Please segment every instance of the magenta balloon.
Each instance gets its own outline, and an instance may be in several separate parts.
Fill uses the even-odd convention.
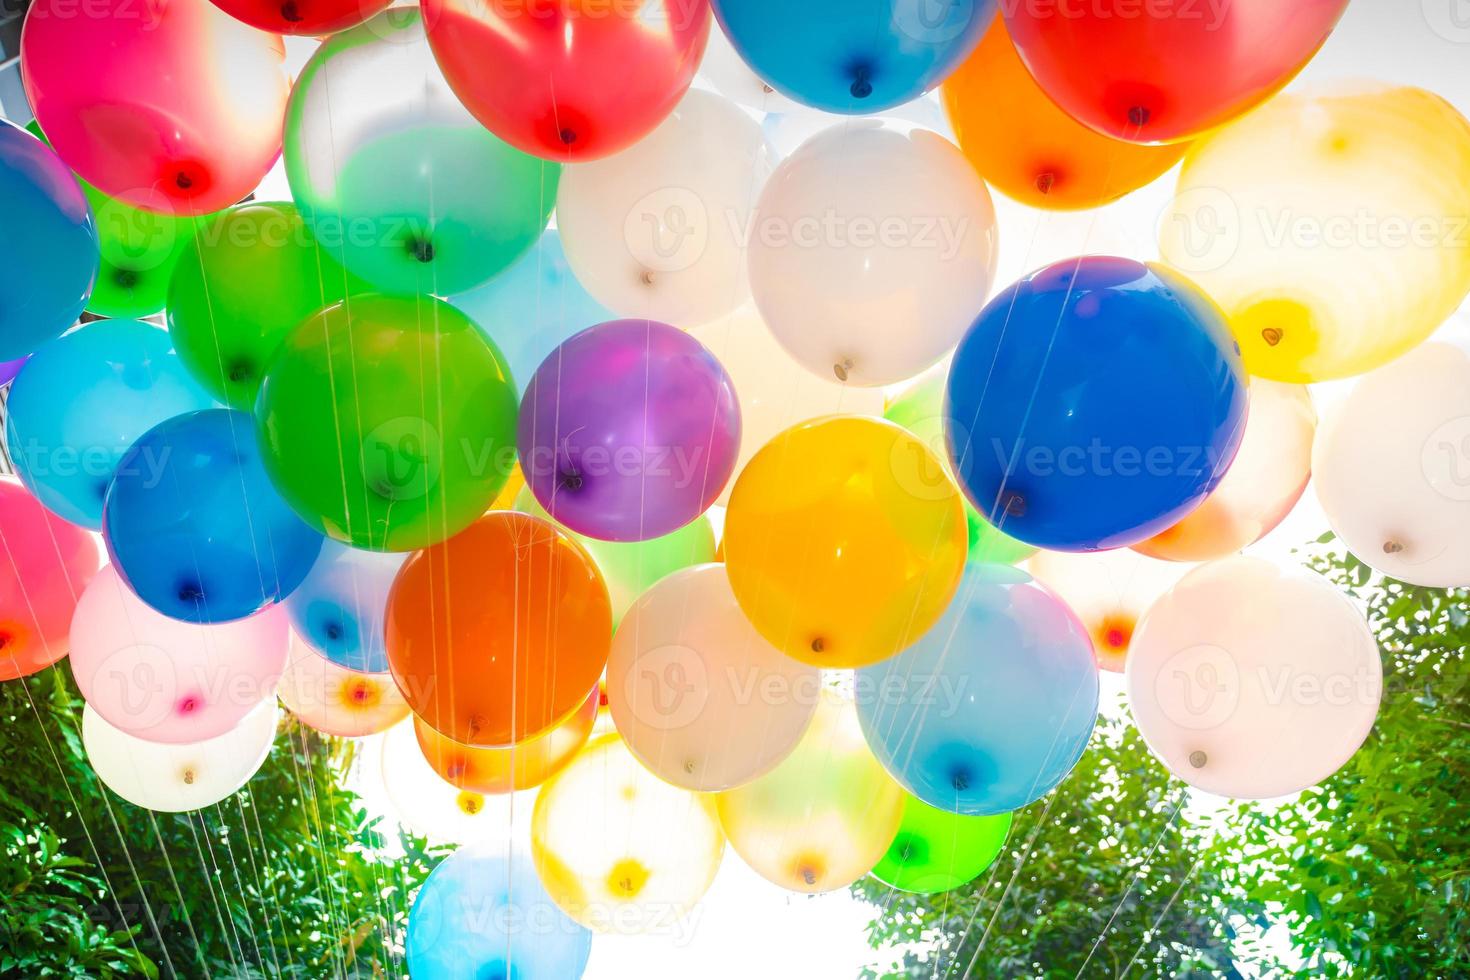
[[[608,321],[580,332],[558,347],[539,367],[526,390],[519,417],[518,446],[522,470],[538,502],[562,525],[585,536],[611,541],[639,541],[665,535],[691,522],[713,504],[732,475],[740,444],[741,424],[733,382],[715,356],[685,332],[653,320]]]

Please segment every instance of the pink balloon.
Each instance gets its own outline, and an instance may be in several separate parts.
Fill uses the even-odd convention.
[[[110,564],[96,575],[78,602],[70,630],[72,672],[87,703],[116,728],[153,742],[190,743],[220,735],[234,726],[252,709],[274,692],[285,665],[289,636],[288,617],[278,606],[251,617],[223,624],[197,624],[171,619],[157,612],[132,594]]]
[[[68,648],[68,628],[79,597],[100,566],[100,550],[93,535],[51,514],[13,477],[0,478],[0,597],[0,682],[36,673],[66,655]]]
[[[333,736],[358,737],[384,731],[408,717],[410,708],[389,674],[359,672],[340,665],[317,652],[293,632],[290,639],[288,663],[281,678],[278,695],[287,708],[309,727]]]

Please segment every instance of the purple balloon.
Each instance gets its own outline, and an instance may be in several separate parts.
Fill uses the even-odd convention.
[[[643,541],[670,533],[693,521],[713,504],[732,475],[740,443],[741,427],[738,404],[731,379],[716,358],[695,339],[677,328],[655,321],[627,319],[602,323],[576,334],[551,353],[534,374],[526,390],[519,415],[518,448],[522,470],[536,499],[561,525],[586,536],[607,541]]]
[[[8,384],[14,378],[28,358],[28,356],[5,362],[0,362],[0,385]]]

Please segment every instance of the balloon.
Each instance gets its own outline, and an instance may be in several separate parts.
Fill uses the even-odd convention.
[[[547,229],[533,248],[477,289],[450,297],[450,302],[470,317],[502,352],[521,393],[545,358],[558,346],[582,330],[614,318],[613,314],[592,297],[575,277],[566,258],[558,230]]]
[[[578,709],[564,721],[542,734],[503,748],[485,748],[462,744],[442,735],[416,717],[412,726],[424,758],[443,780],[462,789],[483,794],[505,794],[538,786],[568,765],[586,743],[597,718],[601,696],[600,688],[594,687]]]
[[[284,602],[298,636],[324,657],[353,672],[380,673],[388,670],[387,654],[382,631],[389,590],[405,559],[404,554],[368,552],[352,548],[328,539],[302,583]]]
[[[760,113],[799,114],[812,115],[813,110],[784,96],[757,76],[745,62],[726,36],[722,27],[717,22],[711,26],[708,43],[699,68],[699,77],[710,88],[739,105],[753,109]]]
[[[395,679],[416,714],[437,731],[455,741],[476,746],[501,747],[541,734],[561,722],[582,703],[602,672],[612,638],[607,589],[586,551],[550,523],[515,512],[490,512],[452,539],[410,556],[397,577],[388,598],[385,627],[389,664]]]
[[[1311,454],[1317,419],[1310,394],[1306,387],[1256,379],[1249,388],[1249,415],[1238,454],[1224,478],[1202,505],[1176,524],[1133,547],[1143,554],[1172,561],[1202,561],[1223,557],[1255,543],[1276,527],[1294,508],[1311,477]]]
[[[598,933],[637,934],[672,927],[694,909],[713,880],[723,855],[724,840],[712,800],[668,785],[641,767],[616,733],[596,738],[567,768],[550,779],[537,796],[532,819],[532,853],[540,880],[558,906],[571,918]]]
[[[268,479],[252,434],[251,417],[231,410],[218,409],[185,413],[162,422],[140,437],[122,458],[104,502],[103,531],[111,561],[131,589],[148,605],[173,618],[207,623],[228,621],[251,615],[289,595],[305,577],[319,553],[323,540],[288,508]]]
[[[904,788],[933,807],[963,815],[987,815],[1016,810],[1044,796],[1060,783],[1080,759],[1095,725],[1099,700],[1099,675],[1085,627],[1059,599],[1024,572],[1008,566],[971,564],[945,617],[915,645],[891,660],[859,672],[856,683],[862,730],[875,755]]]
[[[514,462],[515,387],[502,357],[466,316],[444,302],[428,297],[358,296],[309,317],[287,336],[266,372],[255,409],[258,434],[266,465],[282,495],[305,520],[335,539],[370,550],[407,551],[435,544],[462,530],[482,514],[501,489]]]
[[[8,243],[6,261],[0,265],[0,294],[6,298],[0,313],[0,358],[19,359],[61,333],[77,319],[93,289],[99,264],[97,230],[86,200],[66,165],[39,140],[10,123],[0,119],[0,213],[5,213]]]
[[[1323,45],[1349,0],[1300,0],[1286,5],[1275,0],[1232,0],[1227,4],[1199,10],[1189,17],[1182,6],[1160,14],[1135,8],[1132,16],[1107,4],[1081,5],[1062,14],[1052,4],[1002,4],[1008,32],[1038,85],[1068,114],[1101,133],[1140,143],[1171,142],[1195,136],[1240,116],[1289,82]]]
[[[174,353],[169,335],[151,324],[132,320],[96,320],[40,346],[11,387],[7,404],[6,434],[8,451],[19,477],[44,505],[70,522],[93,529],[101,527],[104,497],[126,451],[148,430],[173,416],[212,407],[211,399],[192,380]]]
[[[530,803],[518,796],[486,796],[474,790],[460,789],[441,778],[426,759],[415,737],[415,722],[406,721],[388,730],[381,743],[380,769],[387,797],[398,823],[435,842],[467,843],[509,838],[512,831],[523,828]]]
[[[738,606],[722,565],[704,564],[675,573],[659,582],[640,598],[615,635],[607,667],[609,705],[615,726],[641,764],[667,782],[694,791],[720,791],[746,783],[771,770],[794,749],[810,722],[821,688],[821,671],[787,657],[757,633]]]
[[[712,505],[732,475],[740,440],[740,417],[733,387],[722,366],[698,341],[669,325],[647,320],[617,320],[595,326],[574,336],[546,358],[526,390],[517,439],[521,467],[538,502],[560,523],[581,534],[609,541],[642,541],[666,535],[692,522]]]
[[[653,132],[628,149],[607,158],[569,168],[557,200],[557,218],[572,270],[600,302],[624,315],[659,320],[687,328],[716,319],[738,307],[748,296],[745,237],[758,196],[775,163],[758,123],[748,113],[718,95],[692,90]]]
[[[285,706],[305,724],[323,733],[340,737],[358,737],[384,731],[408,717],[411,711],[390,677],[351,670],[313,651],[293,632],[287,665],[281,677],[278,694]]]
[[[1093,256],[1060,262],[1026,276],[990,302],[960,344],[950,370],[946,401],[950,459],[968,498],[982,515],[1015,539],[1053,550],[1100,551],[1140,542],[1169,527],[1193,510],[1223,477],[1237,451],[1246,417],[1246,383],[1238,351],[1217,306],[1187,279],[1168,269],[1119,258]]]
[[[1249,800],[1296,793],[1330,776],[1351,757],[1373,726],[1382,692],[1382,669],[1374,636],[1354,603],[1323,579],[1304,570],[1279,568],[1261,558],[1235,557],[1200,566],[1151,608],[1140,625],[1126,668],[1128,699],[1138,730],[1151,750],[1173,774],[1206,792]]]
[[[211,0],[221,9],[236,19],[264,31],[286,35],[322,36],[335,34],[364,22],[389,5],[393,0]]]
[[[1278,97],[1238,123],[1195,144],[1185,158],[1176,193],[1159,230],[1162,259],[1195,279],[1225,310],[1252,375],[1296,384],[1353,376],[1386,363],[1424,340],[1458,307],[1470,289],[1470,254],[1463,228],[1470,206],[1470,122],[1440,97],[1416,88],[1340,83],[1330,88]]]
[[[1470,411],[1470,352],[1458,344],[1431,342],[1358,380],[1349,394],[1324,421],[1314,448],[1312,469],[1317,497],[1333,530],[1355,556],[1391,577],[1422,586],[1450,588],[1470,585]]]
[[[706,43],[710,23],[708,0],[631,0],[609,5],[590,4],[582,0],[428,0],[424,7],[433,52],[456,95],[491,132],[528,153],[552,160],[585,161],[607,156],[628,147],[649,133],[671,112],[692,81]]]
[[[221,802],[243,788],[268,757],[275,737],[279,713],[274,700],[260,702],[233,728],[217,736],[181,745],[147,741],[112,725],[88,704],[83,707],[81,734],[86,757],[98,779],[114,793],[131,804],[156,812],[175,813],[197,810]]]
[[[9,361],[0,362],[0,385],[9,384],[17,374],[28,358],[24,357]]]
[[[27,99],[54,148],[77,174],[108,196],[134,207],[160,207],[160,194],[169,214],[206,214],[235,203],[252,192],[280,154],[282,121],[289,85],[281,39],[236,22],[206,0],[171,0],[138,8],[126,0],[100,0],[80,18],[66,0],[40,0],[31,7],[21,45],[21,71]]]
[[[798,362],[818,376],[870,386],[887,385],[912,377],[937,362],[958,340],[988,296],[998,259],[995,215],[987,189],[955,146],[933,133],[918,129],[906,135],[871,122],[833,127],[808,140],[776,169],[760,198],[749,250],[751,292],[770,330]]]
[[[905,794],[881,767],[864,742],[852,705],[829,694],[820,699],[811,725],[795,749],[775,769],[752,782],[716,795],[720,823],[732,847],[755,872],[781,887],[795,892],[820,893],[846,887],[871,870],[884,854],[899,828]]]
[[[531,858],[518,847],[507,844],[501,850],[482,844],[453,853],[435,868],[421,887],[409,915],[405,947],[407,967],[415,980],[576,980],[583,975],[591,950],[592,934],[559,912],[537,878]]]
[[[181,359],[200,384],[221,401],[244,412],[252,410],[265,368],[287,334],[311,314],[341,301],[350,293],[365,291],[366,285],[340,268],[314,240],[293,204],[252,202],[230,208],[202,223],[194,238],[187,243],[168,288],[168,325]]]
[[[286,661],[289,628],[285,616],[276,608],[233,623],[205,625],[167,618],[143,603],[128,588],[112,566],[106,566],[92,580],[78,601],[70,630],[70,663],[77,685],[88,704],[113,726],[145,740],[178,744],[198,742],[228,732],[257,704],[272,697]]]
[[[0,477],[0,559],[0,682],[36,673],[66,655],[69,646],[67,634],[79,596],[100,567],[100,555],[94,537],[48,512],[14,477]]]
[[[285,128],[285,161],[292,194],[330,255],[387,293],[451,294],[478,287],[524,254],[543,233],[555,201],[560,167],[524,154],[485,130],[456,99],[432,57],[418,9],[399,7],[325,41],[305,67],[293,91]]]
[[[836,416],[803,423],[784,432],[758,452],[737,482],[726,517],[723,544],[729,579],[736,598],[756,629],[769,641],[795,659],[821,667],[848,668],[878,662],[908,646],[936,622],[953,595],[965,562],[965,525],[959,493],[937,459],[919,441],[897,426],[877,419]]]
[[[1051,210],[1089,209],[1107,204],[1149,183],[1173,167],[1183,155],[1188,144],[1152,145],[1123,142],[1087,128],[1057,106],[1030,74],[1007,33],[1004,21],[997,17],[972,55],[947,79],[941,89],[945,111],[961,150],[983,179],[1006,196],[1028,206]]]
[[[898,832],[883,858],[872,871],[873,877],[900,891],[921,894],[945,892],[970,882],[992,865],[1003,850],[1012,824],[1012,814],[969,816],[952,813],[932,807],[911,795],[905,794],[901,823]]]
[[[875,113],[915,99],[942,81],[974,49],[994,15],[994,0],[973,0],[935,5],[907,0],[806,0],[795,4],[785,0],[711,0],[719,23],[739,54],[762,79],[793,100],[830,112],[857,114]]]

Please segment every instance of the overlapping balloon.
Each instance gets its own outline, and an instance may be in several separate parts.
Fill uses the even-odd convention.
[[[0,124],[0,205],[8,230],[0,273],[0,365],[11,477],[0,483],[0,680],[25,677],[66,658],[85,700],[82,741],[98,777],[128,803],[168,812],[211,805],[246,782],[268,752],[281,702],[303,723],[339,737],[381,736],[380,770],[399,820],[440,838],[479,841],[433,873],[410,914],[406,956],[416,977],[577,977],[595,932],[653,932],[698,904],[728,849],[780,888],[824,892],[871,873],[894,888],[927,893],[964,885],[1000,856],[1013,813],[1055,789],[1088,747],[1107,670],[1123,672],[1138,730],[1170,771],[1203,790],[1252,799],[1302,790],[1340,767],[1371,728],[1383,686],[1377,649],[1359,610],[1314,577],[1241,552],[1281,525],[1310,482],[1339,538],[1382,572],[1426,586],[1470,586],[1470,359],[1455,341],[1422,343],[1470,293],[1470,172],[1470,124],[1432,92],[1366,85],[1275,95],[1321,46],[1346,3],[1239,0],[1219,19],[1041,15],[1034,6],[870,0],[426,1],[422,11],[369,0],[171,0],[142,21],[107,1],[80,21],[36,0],[22,38],[24,87],[49,142]],[[1184,159],[1154,257],[1088,256],[1050,264],[991,294],[1003,237],[990,191],[1041,209],[1092,209],[1149,183]],[[763,110],[864,115],[892,109],[938,87],[955,140],[895,118],[838,122],[780,158],[760,125]],[[1307,382],[1365,374],[1319,428]],[[325,36],[291,87],[281,34]],[[251,198],[283,147],[291,201]],[[708,88],[690,89],[713,29]],[[509,818],[531,792],[529,835]]]

